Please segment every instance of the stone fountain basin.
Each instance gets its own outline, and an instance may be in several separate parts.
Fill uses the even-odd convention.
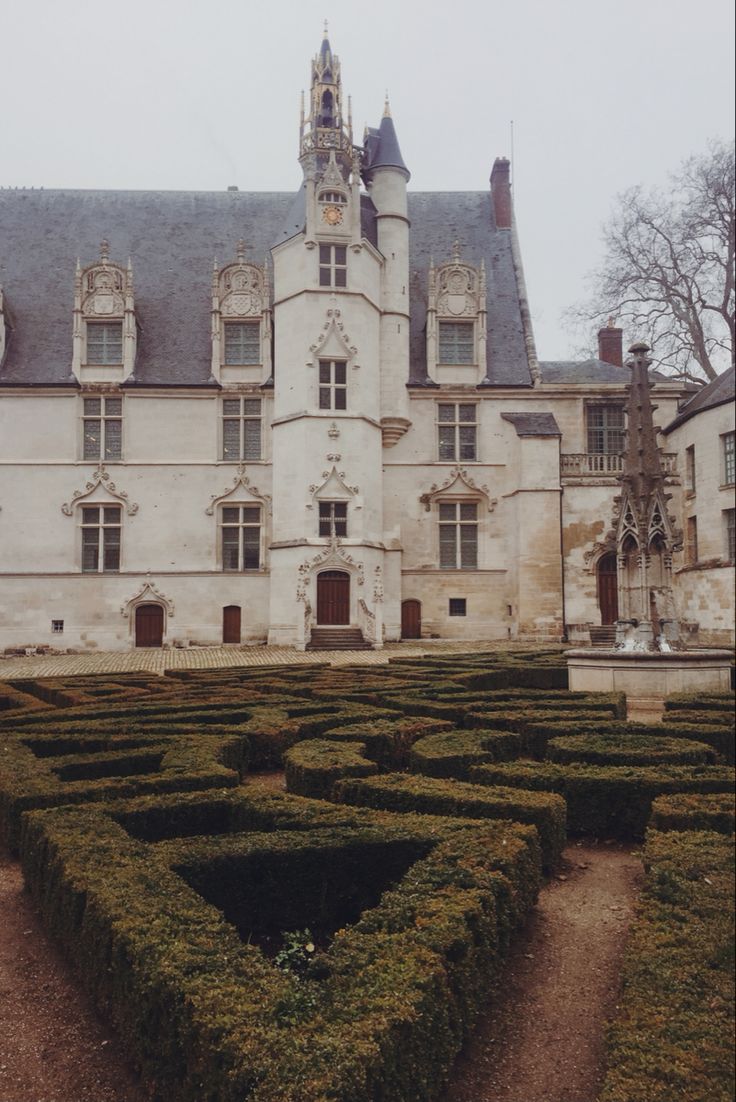
[[[734,655],[728,650],[697,650],[662,652],[643,652],[584,648],[564,651],[568,666],[570,691],[624,692],[628,698],[653,698],[662,700],[671,694],[693,692],[728,692],[731,688],[731,667]]]

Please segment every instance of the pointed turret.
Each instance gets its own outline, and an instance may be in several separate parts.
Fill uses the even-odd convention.
[[[399,170],[408,182],[410,178],[410,173],[404,161],[400,148],[387,95],[385,103],[384,112],[378,129],[367,129],[364,142],[365,150],[363,172],[363,176],[367,184],[371,180],[375,171],[380,168],[391,168]]]

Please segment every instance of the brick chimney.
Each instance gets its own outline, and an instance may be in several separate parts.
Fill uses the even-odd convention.
[[[623,366],[623,330],[615,326],[611,316],[607,325],[598,331],[598,357],[601,361],[618,366]]]
[[[510,161],[506,158],[496,158],[492,170],[490,179],[495,218],[496,228],[501,229],[512,228],[512,204],[510,184]]]

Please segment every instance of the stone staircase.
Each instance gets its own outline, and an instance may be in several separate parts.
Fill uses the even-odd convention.
[[[609,625],[593,626],[590,627],[591,646],[611,649],[615,646],[616,638],[616,627],[614,623]]]
[[[309,651],[320,650],[372,650],[372,644],[365,640],[361,631],[358,627],[350,626],[331,626],[312,628],[310,641],[305,648]]]

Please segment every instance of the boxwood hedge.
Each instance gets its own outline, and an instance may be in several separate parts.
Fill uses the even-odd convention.
[[[706,744],[684,739],[676,739],[651,734],[645,735],[582,735],[554,738],[548,743],[547,756],[549,761],[561,763],[577,762],[606,765],[653,765],[660,764],[687,765],[714,764],[718,758],[714,749]]]
[[[725,834],[734,834],[735,806],[734,792],[726,793],[680,793],[658,797],[653,803],[649,826],[658,831],[676,830],[683,831],[714,831]]]

